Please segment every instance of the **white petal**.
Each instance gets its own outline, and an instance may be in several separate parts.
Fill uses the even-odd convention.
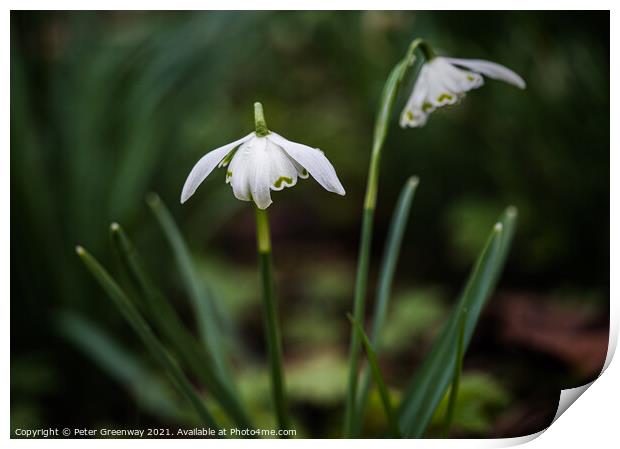
[[[254,168],[252,154],[252,148],[255,144],[256,139],[253,139],[241,145],[234,155],[227,169],[227,180],[231,185],[235,197],[240,200],[245,201],[251,201],[252,199],[250,188],[250,180],[253,176],[253,172]]]
[[[484,83],[484,79],[480,74],[458,68],[448,62],[446,58],[441,57],[437,57],[436,60],[440,66],[442,75],[442,81],[446,88],[456,93],[460,96],[473,89],[481,87]]]
[[[266,150],[270,161],[270,187],[272,190],[279,191],[286,187],[292,187],[297,183],[298,169],[294,166],[295,162],[281,147],[267,138],[267,146]]]
[[[309,176],[309,172],[296,161],[293,159],[289,157],[290,160],[293,165],[297,171],[298,177],[302,178],[303,179],[307,179]]]
[[[443,58],[452,64],[458,65],[479,73],[488,77],[506,82],[522,89],[525,89],[526,83],[518,74],[504,66],[490,61],[473,59]]]
[[[422,126],[426,123],[427,117],[427,113],[422,109],[429,90],[428,75],[428,63],[422,66],[419,74],[407,103],[401,114],[400,122],[400,126],[404,128],[407,126],[414,127]]]
[[[428,113],[433,112],[436,108],[441,107],[447,104],[454,104],[458,99],[459,93],[451,91],[447,88],[446,83],[444,79],[445,75],[440,69],[436,69],[429,76],[429,88],[428,93],[422,108],[423,111]]]
[[[181,197],[181,203],[183,203],[192,196],[198,187],[213,170],[227,155],[231,151],[236,147],[250,139],[255,133],[251,133],[246,136],[238,140],[216,149],[204,155],[193,167],[183,187]]]
[[[282,148],[293,159],[308,171],[317,182],[327,190],[341,195],[345,195],[345,191],[337,176],[334,167],[320,150],[305,145],[290,141],[272,131],[267,138]]]
[[[271,160],[267,149],[268,143],[266,138],[256,138],[261,141],[256,147],[252,148],[251,155],[252,168],[249,169],[252,174],[249,180],[250,184],[250,191],[253,199],[258,208],[262,209],[266,209],[272,202],[270,194],[271,178]]]

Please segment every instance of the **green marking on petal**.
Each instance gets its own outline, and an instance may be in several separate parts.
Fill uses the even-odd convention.
[[[408,110],[407,112],[406,110],[406,118],[411,121],[414,120],[415,117],[412,111]]]
[[[470,81],[474,81],[474,79],[475,79],[473,75],[469,74],[467,74],[467,80]]]
[[[227,179],[232,177],[232,171],[228,170],[226,174],[226,177]]]
[[[425,102],[422,107],[422,110],[425,112],[427,112],[433,109],[433,105],[431,103],[427,102]]]
[[[290,185],[294,182],[293,181],[292,178],[284,176],[280,176],[275,182],[274,185],[276,188],[280,188],[282,186],[282,182],[283,183]]]
[[[218,166],[220,167],[224,167],[228,165],[232,159],[235,153],[235,151],[230,151],[219,164]]]
[[[450,101],[454,98],[453,95],[451,95],[447,93],[442,93],[437,99],[438,102],[441,102],[445,100]]]

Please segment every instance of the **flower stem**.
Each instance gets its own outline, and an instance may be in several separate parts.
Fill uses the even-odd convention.
[[[264,115],[262,104],[259,102],[255,102],[254,105],[255,127],[255,132],[258,137],[263,137],[269,134],[269,132]]]
[[[276,300],[274,295],[270,235],[268,216],[266,210],[256,208],[257,238],[257,244],[263,293],[264,316],[272,383],[272,392],[279,429],[290,429],[287,411],[287,401],[284,386],[284,378],[282,358],[282,349]]]
[[[363,213],[362,230],[355,287],[354,305],[353,316],[356,322],[360,322],[364,316],[366,290],[369,261],[371,237],[374,218],[374,209],[365,208]],[[352,437],[355,416],[358,379],[358,369],[360,346],[361,342],[358,333],[353,327],[352,331],[349,355],[349,365],[348,388],[347,400],[345,414],[345,424],[344,433],[347,438]]]
[[[373,144],[368,174],[363,213],[361,235],[355,286],[353,312],[354,320],[361,324],[364,320],[365,302],[372,233],[377,197],[379,177],[380,159],[383,146],[387,133],[394,103],[400,86],[408,70],[413,64],[415,60],[415,50],[420,48],[426,60],[434,57],[431,47],[421,39],[416,39],[410,45],[404,58],[396,64],[390,73],[384,86],[374,129]],[[350,340],[348,388],[345,413],[344,436],[349,438],[354,436],[355,431],[357,388],[358,390],[358,367],[361,342],[357,332],[352,327]]]

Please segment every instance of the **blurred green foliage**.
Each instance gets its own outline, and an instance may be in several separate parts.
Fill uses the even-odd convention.
[[[484,435],[491,431],[495,414],[509,403],[511,397],[504,387],[493,378],[481,373],[465,373],[461,379],[454,411],[453,427],[462,434]],[[448,391],[436,410],[431,423],[429,434],[437,437],[443,425],[450,391]]]
[[[390,353],[397,353],[404,350],[417,340],[423,337],[439,327],[440,319],[444,315],[443,296],[437,288],[429,288],[424,290],[412,289],[403,292],[393,297],[394,304],[386,320],[387,324],[380,342],[382,349]]]
[[[274,195],[271,211],[275,262],[289,376],[297,414],[308,436],[331,435],[334,425],[328,414],[338,408],[350,305],[362,199],[375,109],[385,77],[415,36],[427,38],[442,55],[491,59],[515,69],[529,84],[525,92],[491,81],[455,107],[435,113],[423,130],[401,130],[394,121],[383,156],[373,257],[378,257],[393,205],[404,180],[414,173],[421,179],[397,274],[396,296],[386,329],[390,384],[402,386],[426,339],[433,335],[493,222],[506,204],[516,204],[521,219],[502,286],[535,291],[588,292],[588,302],[604,310],[609,296],[609,18],[606,12],[314,12],[12,12],[11,26],[11,426],[160,423],[163,418],[144,406],[141,413],[127,395],[141,395],[130,379],[151,363],[122,320],[73,255],[74,244],[82,243],[111,267],[107,228],[112,220],[124,224],[186,323],[193,322],[178,271],[171,269],[171,254],[143,200],[148,191],[157,191],[169,206],[192,250],[196,265],[240,331],[235,359],[240,378],[259,381],[264,352],[254,255],[253,210],[233,197],[222,172],[214,172],[184,208],[177,203],[182,184],[193,163],[206,151],[238,138],[252,128],[252,102],[262,100],[270,127],[288,137],[323,149],[335,166],[348,193],[344,199],[327,193],[311,180]],[[506,406],[501,388],[489,378],[471,387],[474,411],[456,407],[455,428],[481,435],[490,429],[493,412]],[[106,357],[132,355],[145,363],[112,373],[92,347],[98,347]],[[266,402],[249,401],[269,420]],[[86,321],[67,321],[60,309]],[[74,343],[91,346],[88,358]]]

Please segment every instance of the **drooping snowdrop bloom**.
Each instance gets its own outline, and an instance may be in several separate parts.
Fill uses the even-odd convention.
[[[272,203],[270,190],[278,191],[296,185],[298,178],[306,179],[310,174],[324,189],[345,196],[345,191],[337,176],[334,168],[321,150],[288,140],[276,133],[267,129],[262,112],[262,107],[258,102],[255,106],[257,118],[256,132],[251,133],[240,139],[209,152],[198,161],[191,171],[184,185],[181,196],[181,204],[188,200],[204,180],[216,167],[227,167],[226,180],[232,187],[235,197],[244,201],[254,201],[258,208],[265,209]]]
[[[524,89],[526,85],[523,79],[513,71],[499,64],[483,60],[440,57],[434,57],[422,66],[409,99],[401,115],[400,122],[401,127],[420,127],[426,124],[429,114],[439,107],[455,104],[469,91],[481,87],[484,83],[484,76],[511,84],[519,88]]]

